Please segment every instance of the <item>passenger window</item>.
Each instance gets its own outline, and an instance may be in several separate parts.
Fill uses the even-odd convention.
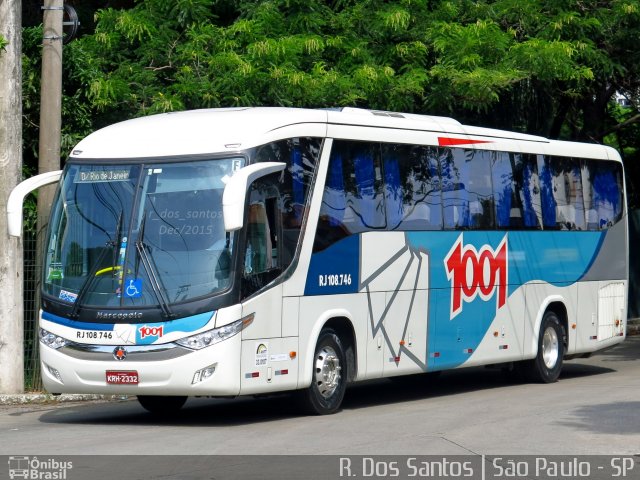
[[[621,167],[618,163],[589,160],[584,160],[582,170],[582,180],[584,201],[586,212],[587,229],[592,230],[598,230],[605,229],[611,226],[621,218],[623,201],[622,194],[623,188]]]
[[[428,147],[405,145],[383,144],[382,152],[385,186],[385,204],[388,230],[437,230],[442,228],[442,212],[440,184],[438,169],[438,150],[434,147]]]
[[[586,225],[580,164],[578,160],[570,158],[540,156],[539,161],[539,167],[541,171],[543,214],[544,229],[579,230],[584,230]]]
[[[538,229],[542,228],[543,219],[541,195],[540,180],[537,165],[537,156],[532,154],[522,154],[520,157],[522,161],[522,187],[519,191],[519,193],[523,207],[524,228]]]
[[[494,211],[493,192],[491,180],[491,157],[496,152],[468,150],[456,148],[441,149],[440,162],[440,170],[442,182],[442,197],[444,212],[444,229],[491,229],[494,225]]]
[[[496,210],[496,223],[498,228],[511,229],[532,229],[540,228],[542,216],[540,204],[540,195],[535,156],[531,155],[515,153],[497,152],[492,156],[492,179]]]
[[[336,141],[333,146],[329,164],[314,247],[314,251],[320,251],[342,238],[361,232],[386,228],[382,171],[380,160],[380,149],[378,144],[359,142]]]

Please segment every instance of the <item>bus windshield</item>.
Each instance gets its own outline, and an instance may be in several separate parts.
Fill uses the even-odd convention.
[[[224,290],[230,285],[231,275],[230,267],[234,242],[233,234],[225,232],[222,214],[222,196],[225,184],[230,176],[244,165],[244,157],[187,162],[119,165],[89,164],[69,164],[65,170],[61,186],[52,213],[43,274],[44,292],[77,308],[82,305],[101,307],[124,307],[159,306],[167,311],[168,305],[215,294]]]

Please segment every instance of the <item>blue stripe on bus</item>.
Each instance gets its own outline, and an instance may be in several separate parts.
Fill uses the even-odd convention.
[[[157,327],[162,327],[163,335],[176,331],[190,333],[198,330],[209,324],[216,311],[212,311],[166,322],[157,322],[151,323],[147,322],[135,324],[136,328],[136,344],[141,345],[151,344],[158,340],[158,336],[146,336],[143,340],[139,327],[144,326],[152,328]],[[75,321],[43,311],[42,315],[42,319],[61,325],[80,330],[107,331],[114,331],[116,325],[112,324],[95,323]]]
[[[359,235],[351,235],[337,242],[330,247],[323,251],[312,255],[305,288],[305,295],[321,295],[354,293],[358,292],[359,281],[360,243]]]
[[[428,357],[428,369],[454,368],[463,364],[469,358],[460,345],[476,350],[497,314],[498,291],[493,291],[487,300],[478,295],[471,301],[463,300],[461,310],[452,316],[452,298],[451,279],[447,275],[445,259],[461,235],[464,247],[472,246],[479,253],[485,245],[495,252],[506,236],[508,251],[508,270],[506,299],[528,282],[543,282],[559,287],[569,286],[579,281],[589,270],[597,257],[607,233],[598,231],[443,231],[437,232],[412,231],[404,232],[411,249],[419,250],[429,255],[429,299],[428,320],[425,316],[429,351],[439,351],[440,357]],[[359,285],[360,235],[352,235],[337,242],[321,252],[312,255],[304,295],[318,295],[356,293]],[[514,320],[524,322],[524,312],[509,312]],[[344,274],[351,274],[351,282],[347,286],[342,280]],[[328,283],[327,278],[338,279],[338,284],[334,281]],[[500,308],[510,308],[508,303]]]
[[[557,286],[565,286],[576,282],[583,277],[595,260],[607,231],[540,231],[536,232],[472,231],[453,231],[449,232],[405,232],[412,247],[430,252],[430,288],[445,289],[450,288],[450,283],[445,270],[444,260],[461,233],[464,237],[464,244],[473,246],[478,252],[485,244],[495,249],[507,234],[508,240],[508,272],[509,294],[528,282],[538,280]]]
[[[508,247],[508,283],[507,298],[528,282],[544,282],[559,287],[569,286],[580,280],[587,272],[595,260],[602,245],[606,232],[574,231],[507,232],[501,231],[463,231],[463,242],[465,246],[472,245],[478,253],[485,244],[495,250],[506,235]],[[407,232],[407,237],[412,248],[420,248],[430,253],[429,287],[428,349],[442,353],[439,358],[428,358],[428,369],[454,368],[463,364],[469,358],[460,348],[461,344],[469,348],[477,349],[487,332],[497,313],[498,291],[493,292],[489,299],[484,301],[479,294],[473,301],[463,301],[461,312],[451,317],[451,282],[447,275],[445,259],[462,232]],[[514,321],[524,322],[524,312],[509,312]],[[510,308],[508,304],[501,308]]]
[[[113,331],[114,327],[114,324],[94,323],[82,322],[68,319],[63,317],[61,317],[45,311],[42,311],[42,319],[61,325],[72,328],[82,330],[109,331]]]
[[[198,330],[202,328],[210,322],[216,311],[212,311],[199,314],[166,322],[147,323],[141,324],[149,328],[160,327],[163,329],[162,334],[165,335],[172,332],[181,332],[190,333]],[[153,343],[159,339],[153,336],[142,338],[140,328],[136,328],[136,345],[144,345]]]

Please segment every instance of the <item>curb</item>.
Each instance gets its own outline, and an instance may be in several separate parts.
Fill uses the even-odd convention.
[[[4,394],[0,395],[0,405],[15,405],[42,404],[52,403],[50,404],[85,401],[121,401],[129,399],[131,396],[123,395],[102,395],[80,394],[64,394],[58,395],[39,393],[26,393],[24,394]]]

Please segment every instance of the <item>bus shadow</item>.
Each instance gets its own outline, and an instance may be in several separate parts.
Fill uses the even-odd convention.
[[[559,380],[567,379],[585,377],[611,373],[616,371],[615,369],[598,365],[594,365],[579,363],[579,360],[575,360],[570,363],[565,363]]]
[[[636,435],[640,433],[640,416],[634,413],[640,410],[640,401],[634,401],[632,402],[614,402],[606,404],[591,405],[580,407],[569,413],[574,419],[560,422],[560,425],[582,431],[616,435]]]
[[[344,409],[355,409],[418,400],[425,400],[477,391],[501,388],[526,388],[528,384],[516,375],[504,372],[498,369],[478,367],[461,370],[442,372],[441,376],[425,375],[416,375],[385,380],[386,385],[370,385],[366,383],[352,388],[347,391],[348,395],[343,403]],[[615,370],[599,366],[580,364],[565,364],[560,380],[592,376],[614,372]]]
[[[604,362],[627,362],[640,360],[640,336],[634,336],[628,337],[621,343],[612,348],[596,354]]]
[[[127,401],[98,403],[94,404],[56,408],[45,412],[39,417],[42,423],[91,425],[130,425],[198,427],[222,427],[237,426],[299,418],[305,416],[296,406],[291,394],[279,394],[265,397],[240,397],[236,399],[190,398],[183,409],[171,415],[155,416],[145,411],[133,397]],[[356,410],[413,401],[434,399],[445,396],[498,388],[526,388],[527,384],[518,381],[498,370],[478,367],[468,369],[444,372],[440,375],[428,374],[366,381],[352,386],[348,389],[342,406],[343,410]],[[598,375],[615,371],[598,366],[572,363],[565,365],[561,380]]]

